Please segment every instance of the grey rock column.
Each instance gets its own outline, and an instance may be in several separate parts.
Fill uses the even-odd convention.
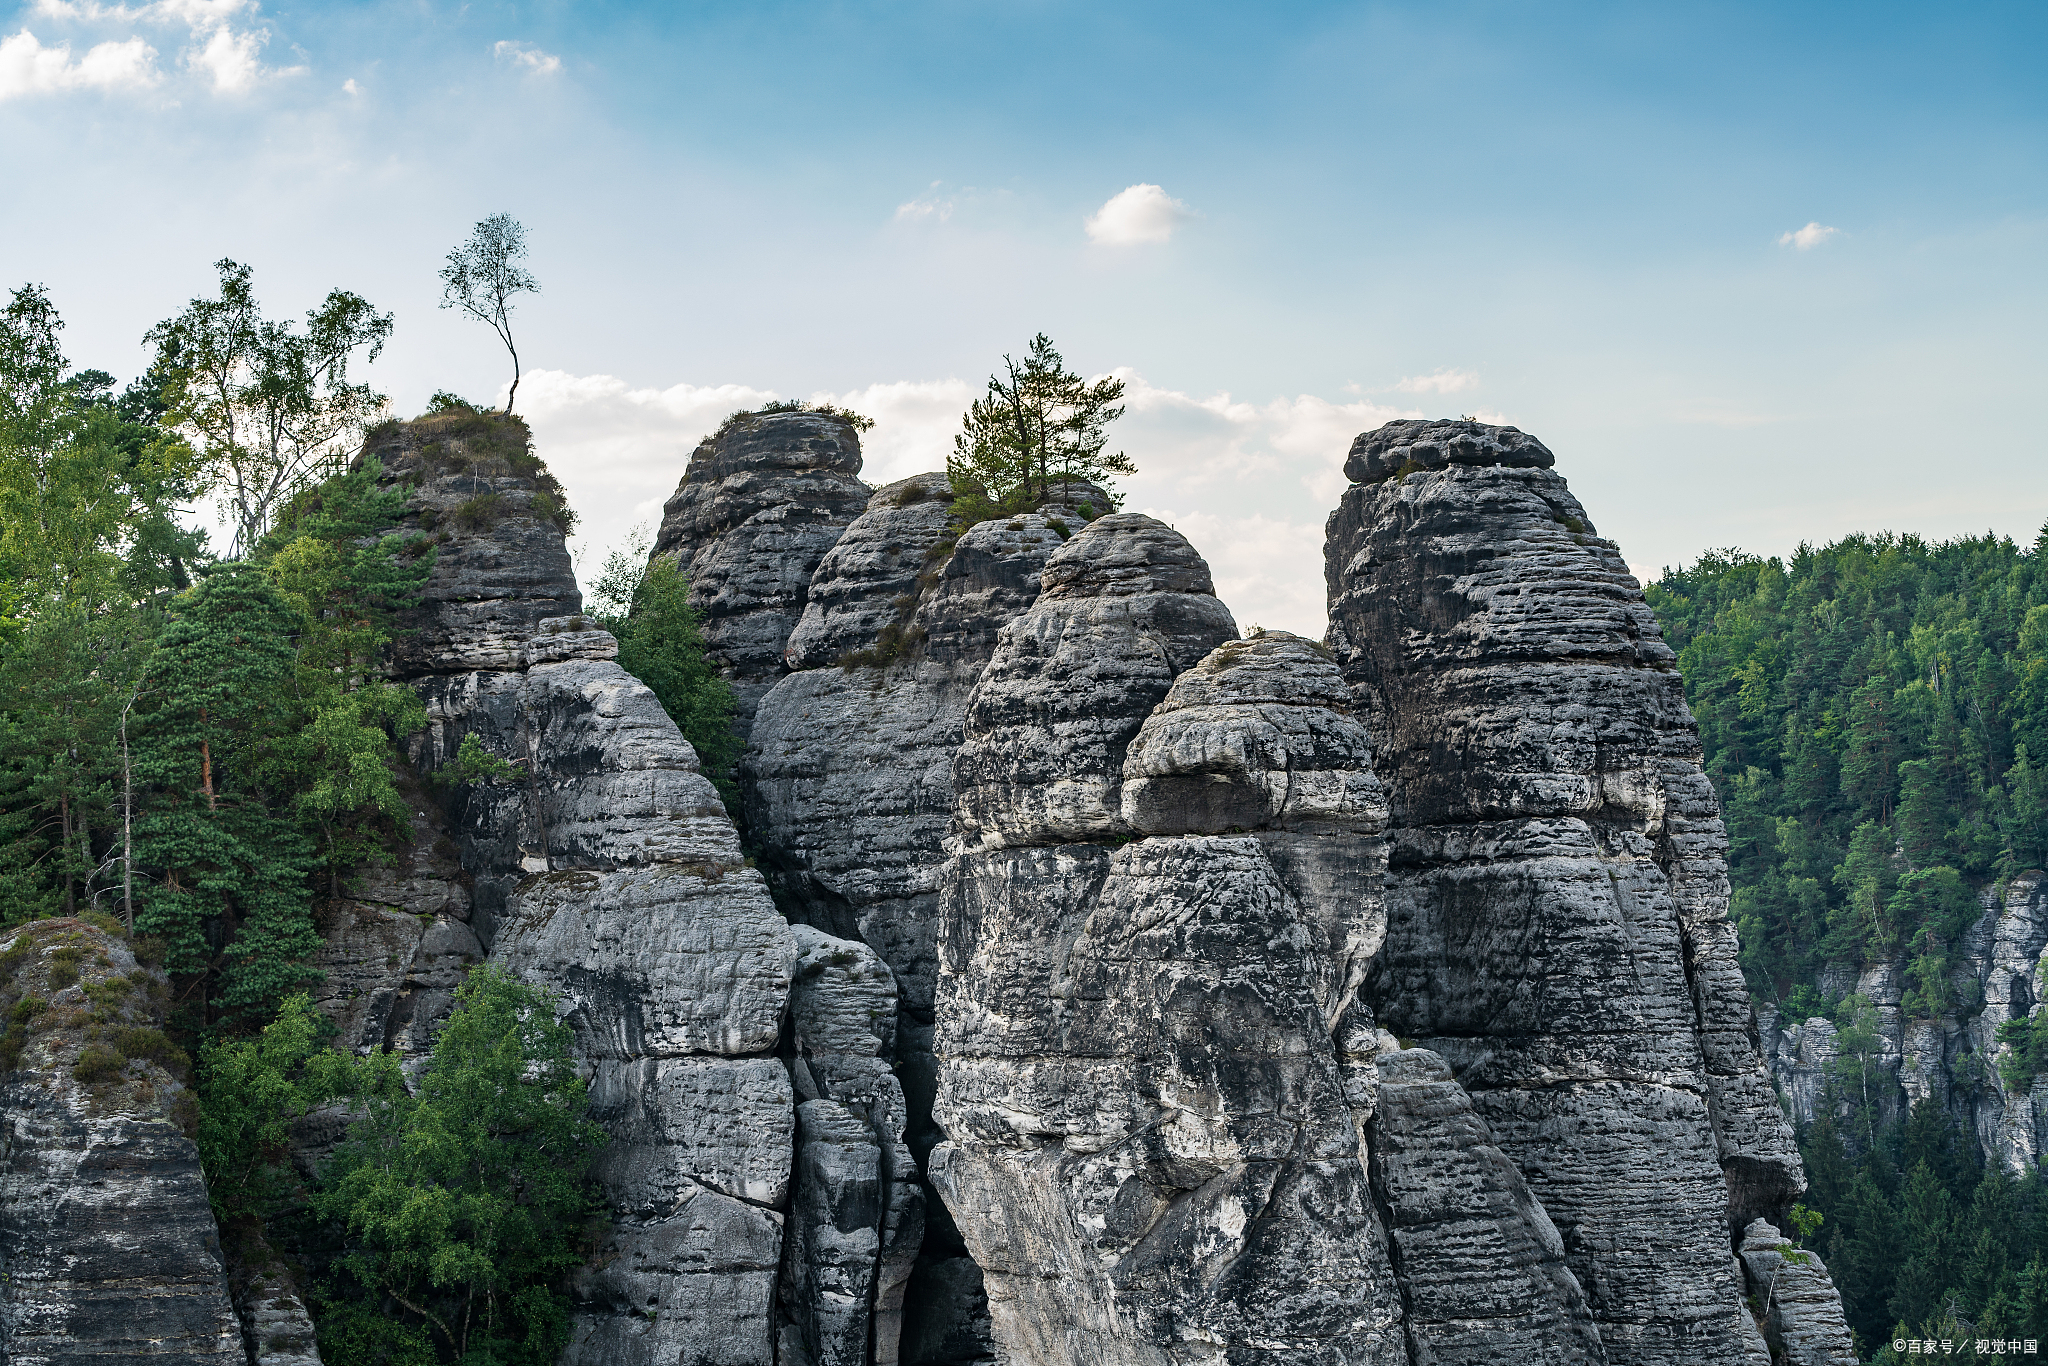
[[[971,700],[956,770],[956,853],[943,894],[938,1004],[939,1118],[950,1139],[933,1154],[932,1173],[986,1278],[998,1348],[1009,1363],[1406,1362],[1396,1291],[1369,1190],[1359,1131],[1370,1105],[1371,1022],[1353,1014],[1358,963],[1378,939],[1372,883],[1331,898],[1339,866],[1374,873],[1380,808],[1357,725],[1320,702],[1349,700],[1332,667],[1292,637],[1239,642],[1201,561],[1178,535],[1149,518],[1122,514],[1093,523],[1047,561],[1037,605],[1007,629]]]
[[[1763,1308],[1766,1335],[1773,1354],[1792,1366],[1855,1366],[1857,1359],[1838,1293],[1825,1266],[1817,1254],[1797,1248],[1765,1220],[1758,1219],[1746,1229],[1740,1252],[1752,1300]]]
[[[1569,1266],[1588,1296],[1610,1359],[1677,1366],[1748,1360],[1761,1351],[1731,1252],[1733,1229],[1791,1202],[1805,1182],[1760,1057],[1726,912],[1725,840],[1671,651],[1613,543],[1599,539],[1541,443],[1516,430],[1466,422],[1398,422],[1358,438],[1345,469],[1354,482],[1329,520],[1330,641],[1372,724],[1395,823],[1387,898],[1389,933],[1367,989],[1385,1027],[1441,1053],[1562,1234]]]
[[[82,1082],[74,1073],[86,1043],[86,1016],[97,1005],[114,1016],[110,1024],[157,1027],[169,988],[160,972],[140,970],[126,943],[76,919],[32,922],[0,936],[0,1008],[36,997],[47,1007],[14,1023],[27,1034],[17,1069],[0,1078],[0,1361],[47,1366],[144,1361],[163,1366],[239,1366],[246,1361],[242,1329],[231,1305],[221,1247],[195,1147],[175,1118],[192,1103],[180,1082],[155,1062],[136,1058],[108,1074]],[[68,950],[78,956],[64,986],[52,981],[52,955]]]

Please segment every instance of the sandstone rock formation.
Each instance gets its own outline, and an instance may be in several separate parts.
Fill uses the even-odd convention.
[[[393,665],[426,702],[410,847],[330,908],[320,1001],[348,1047],[425,1056],[462,974],[482,956],[556,992],[609,1140],[596,1171],[613,1219],[606,1244],[578,1276],[569,1361],[747,1366],[1138,1366],[1142,1363],[1751,1363],[1839,1359],[1847,1338],[1823,1268],[1787,1257],[1769,1224],[1804,1185],[1735,973],[1720,823],[1670,656],[1612,544],[1598,539],[1533,437],[1477,424],[1394,424],[1359,439],[1330,536],[1330,644],[1267,631],[1242,640],[1192,545],[1153,518],[1059,506],[954,532],[941,474],[867,490],[850,426],[799,412],[744,420],[699,447],[655,548],[690,571],[711,649],[746,697],[752,737],[738,775],[758,868],[678,729],[586,618],[562,548],[559,493],[514,423],[469,415],[379,429],[385,479],[415,483],[404,525],[436,536],[440,557]],[[1977,1031],[2036,1008],[2048,921],[2036,883],[2017,883],[1963,955],[1999,1004]],[[48,1197],[45,1100],[10,1101],[0,1232],[9,1264],[72,1233],[21,1221]],[[304,1352],[290,1296],[249,1287],[243,1314],[279,1362]],[[197,1314],[178,1341],[205,1342],[219,1256],[160,1298]],[[1962,1057],[1958,1036],[1897,1023],[1899,1057]],[[1765,1023],[1811,1069],[1825,1065],[1827,1026]],[[451,769],[466,739],[504,762],[495,776]],[[340,1131],[333,1113],[304,1125],[302,1162]],[[1926,1063],[1900,1067],[1902,1093],[1944,1084]],[[185,1188],[166,1208],[186,1220],[205,1194]],[[1993,1128],[2018,1153],[2020,1105]]]
[[[173,1366],[236,1366],[246,1360],[195,1146],[181,1125],[191,1119],[191,1100],[179,1079],[185,1065],[158,1030],[169,988],[161,972],[139,966],[125,942],[80,920],[32,922],[0,938],[0,1001],[8,1011],[0,1109],[0,1360],[27,1365],[141,1360]]]
[[[821,560],[868,502],[871,491],[857,477],[861,462],[857,429],[845,418],[812,412],[783,412],[739,417],[699,445],[665,511],[650,558],[671,559],[690,581],[690,604],[701,613],[707,650],[723,664],[736,692],[739,730],[745,735],[760,699],[785,671],[784,652],[807,607],[809,586]]]
[[[1759,1218],[1747,1227],[1739,1252],[1752,1299],[1764,1307],[1765,1331],[1774,1359],[1782,1359],[1789,1366],[1857,1366],[1840,1299],[1822,1260],[1814,1252],[1797,1249],[1769,1223]]]
[[[931,1051],[939,875],[953,802],[952,767],[970,694],[1004,625],[1033,604],[1045,560],[1084,519],[1067,505],[974,526],[952,541],[946,476],[933,472],[880,488],[815,573],[806,610],[787,651],[791,672],[762,700],[740,774],[751,834],[778,902],[791,918],[870,945],[887,962],[900,994],[892,1058],[906,1094],[908,1147],[920,1166],[940,1135],[930,1119],[937,1072]],[[973,1360],[989,1350],[980,1275],[937,1199],[925,1202],[926,1231],[907,1296],[904,1360],[937,1363]]]
[[[1789,1204],[1805,1182],[1757,1050],[1726,909],[1725,838],[1672,654],[1612,542],[1599,539],[1540,443],[1516,430],[1468,422],[1395,422],[1358,438],[1345,468],[1352,483],[1329,522],[1331,643],[1372,727],[1393,816],[1386,939],[1366,991],[1386,1027],[1442,1055],[1558,1230],[1612,1361],[1685,1363],[1742,1359],[1759,1351],[1730,1244],[1734,1231]]]
[[[1372,1102],[1357,1072],[1375,1046],[1370,1017],[1353,1011],[1360,966],[1376,946],[1380,805],[1363,738],[1336,670],[1307,643],[1277,634],[1241,643],[1200,559],[1178,534],[1146,517],[1122,514],[1095,521],[1047,560],[1037,605],[1006,630],[973,695],[956,765],[955,849],[943,894],[938,1022],[939,1118],[948,1135],[930,1169],[986,1278],[997,1342],[1011,1362],[1406,1361],[1398,1295],[1370,1192],[1359,1130]]]
[[[389,431],[378,448],[388,481],[427,479],[408,501],[406,527],[433,525],[442,543],[420,610],[419,639],[436,645],[399,656],[400,675],[423,696],[430,724],[411,746],[414,769],[430,778],[450,765],[467,736],[509,766],[508,774],[447,787],[441,806],[470,893],[447,897],[412,952],[458,974],[470,942],[512,973],[555,990],[591,1078],[592,1115],[613,1135],[596,1172],[614,1213],[606,1248],[578,1282],[572,1360],[769,1364],[794,1120],[789,1076],[775,1057],[795,948],[695,755],[646,687],[617,667],[615,641],[580,617],[558,526],[543,516],[547,477],[523,450],[504,451],[509,423],[438,439],[432,420]],[[438,518],[440,465],[459,465],[472,497],[496,498],[494,519]],[[358,888],[359,903],[414,896],[423,853],[393,877]],[[564,572],[540,579],[517,562],[540,540]],[[413,1016],[431,1021],[441,983],[422,979]]]

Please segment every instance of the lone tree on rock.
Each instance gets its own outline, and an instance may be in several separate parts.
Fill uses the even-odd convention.
[[[1064,368],[1064,360],[1044,333],[1035,336],[1021,364],[1005,355],[1005,372],[990,378],[987,395],[971,406],[947,464],[957,514],[968,523],[1035,509],[1075,482],[1100,484],[1110,476],[1135,474],[1135,465],[1121,452],[1104,454],[1106,425],[1122,415],[1123,381],[1107,377],[1092,384]]]
[[[510,415],[520,376],[519,360],[510,325],[511,297],[519,292],[540,292],[536,277],[513,262],[527,255],[524,226],[508,214],[498,213],[477,223],[469,240],[451,252],[439,276],[445,284],[441,308],[454,307],[491,326],[508,349],[515,370],[505,412]]]

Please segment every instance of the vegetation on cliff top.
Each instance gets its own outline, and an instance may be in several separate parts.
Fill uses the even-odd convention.
[[[1106,452],[1106,426],[1122,415],[1123,381],[1107,377],[1092,384],[1068,369],[1048,336],[1035,335],[1021,363],[1005,355],[1003,372],[989,378],[987,393],[970,407],[947,463],[956,519],[963,525],[1034,510],[1064,496],[1073,483],[1104,486],[1111,476],[1135,474],[1135,464],[1121,452]]]

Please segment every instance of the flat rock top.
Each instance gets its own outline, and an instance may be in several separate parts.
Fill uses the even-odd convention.
[[[1360,435],[1353,441],[1343,470],[1352,482],[1370,482],[1393,476],[1412,464],[1427,469],[1441,469],[1448,465],[1529,467],[1548,468],[1554,464],[1554,456],[1540,440],[1511,426],[1499,426],[1468,420],[1397,420]]]
[[[1213,595],[1213,581],[1207,564],[1182,534],[1154,518],[1136,513],[1118,513],[1096,519],[1076,534],[1049,557],[1041,574],[1041,600],[1170,592]]]
[[[1293,706],[1320,706],[1348,715],[1354,699],[1330,654],[1321,646],[1286,631],[1266,631],[1245,639],[1225,642],[1177,678],[1157,713],[1210,705],[1274,704]]]

